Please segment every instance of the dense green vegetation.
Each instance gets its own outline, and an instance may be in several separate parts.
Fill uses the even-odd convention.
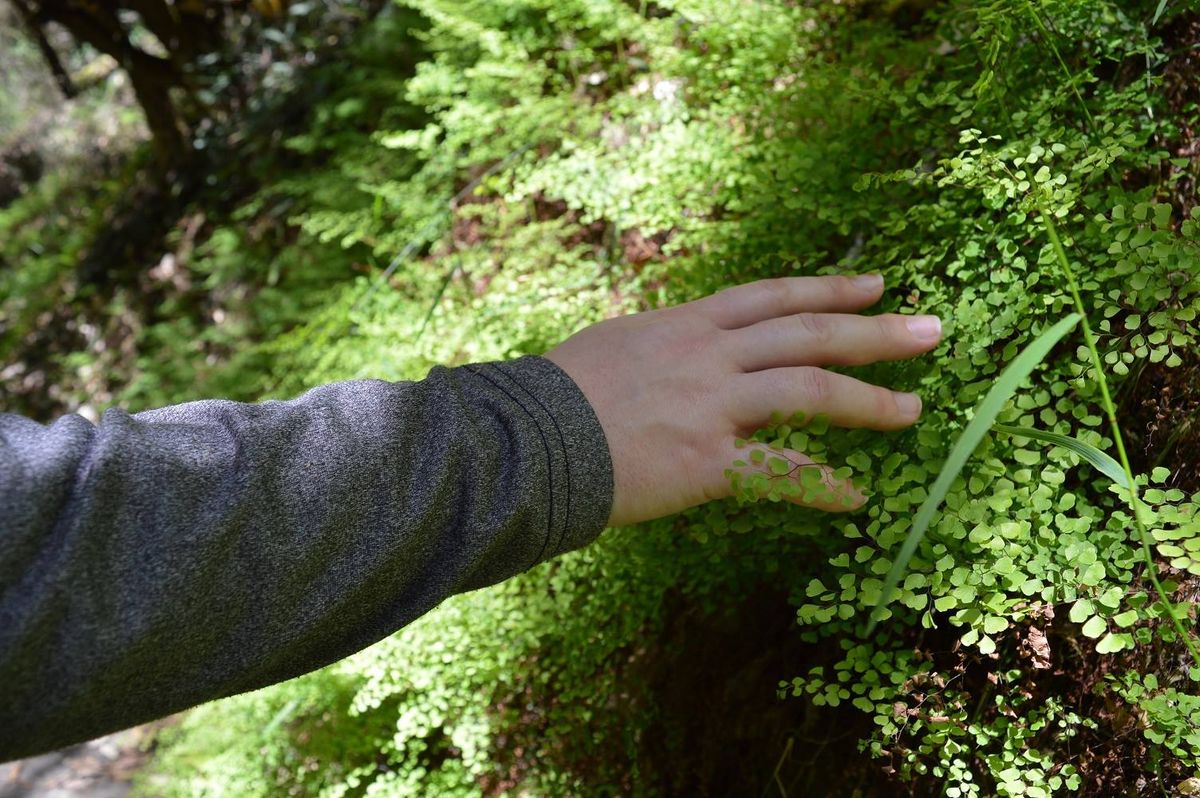
[[[55,172],[0,214],[0,340],[21,379],[41,373],[67,408],[113,401],[134,409],[204,396],[281,397],[336,378],[419,379],[431,365],[540,353],[579,327],[607,316],[687,300],[740,281],[779,275],[882,271],[889,286],[880,310],[940,314],[948,334],[934,355],[856,372],[924,395],[927,413],[915,429],[886,435],[789,422],[758,433],[855,472],[872,496],[860,514],[830,517],[777,502],[729,501],[603,536],[597,544],[488,590],[457,597],[391,638],[337,665],[280,686],[195,709],[168,731],[142,786],[151,795],[894,795],[1003,796],[1195,794],[1200,788],[1200,671],[1153,586],[1127,493],[1073,449],[1013,432],[1013,426],[1057,434],[1118,457],[1098,377],[1112,385],[1156,573],[1191,636],[1200,564],[1200,427],[1192,425],[1200,402],[1200,208],[1197,204],[1200,12],[1184,3],[1032,0],[846,3],[571,0],[407,0],[360,29],[352,44],[303,78],[312,107],[240,162],[210,166],[239,189],[180,203],[161,251],[136,274],[97,290],[75,268],[112,220],[106,213],[146,154],[138,151],[102,178]],[[1094,368],[1081,330],[1070,332],[1007,403],[946,494],[886,606],[879,606],[886,577],[954,443],[1001,372],[1028,344],[1076,309],[1061,262],[1073,267],[1104,370]],[[45,412],[35,388],[8,391],[11,407]],[[47,344],[47,319],[90,321]]]

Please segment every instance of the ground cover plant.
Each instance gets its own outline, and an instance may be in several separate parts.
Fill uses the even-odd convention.
[[[754,484],[738,498],[630,529],[609,530],[596,544],[494,588],[456,598],[384,642],[312,676],[192,711],[166,732],[140,788],[149,795],[897,795],[1006,796],[1191,794],[1200,789],[1200,663],[1193,657],[1200,547],[1198,310],[1200,306],[1198,9],[1189,3],[1086,0],[802,3],[699,0],[406,0],[375,19],[318,81],[329,88],[261,166],[262,183],[223,209],[190,205],[168,243],[189,250],[173,306],[138,327],[113,395],[132,408],[214,394],[255,400],[342,378],[419,379],[431,365],[540,353],[580,326],[610,315],[687,300],[744,280],[784,275],[882,271],[889,285],[880,310],[941,315],[947,337],[930,357],[860,370],[857,375],[921,392],[926,415],[913,430],[886,435],[828,428],[820,419],[787,418],[756,435],[849,470],[871,495],[863,512],[831,517],[766,499]],[[34,252],[30,238],[59,184],[47,184],[0,214],[4,258],[22,267],[6,278],[6,344],[34,324],[81,239]],[[57,360],[66,403],[87,397],[87,356]]]

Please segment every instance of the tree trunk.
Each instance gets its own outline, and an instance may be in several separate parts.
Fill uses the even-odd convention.
[[[132,45],[117,15],[117,7],[95,3],[79,3],[72,0],[43,0],[34,19],[39,22],[52,20],[64,26],[77,41],[87,43],[116,59],[129,76],[132,87],[145,116],[157,154],[164,167],[170,168],[186,160],[193,152],[185,134],[186,128],[171,96],[171,88],[183,86],[183,73],[171,60],[151,55]]]
[[[26,0],[13,0],[14,5],[26,26],[29,33],[51,72],[64,97],[70,99],[74,98],[78,92],[69,74],[63,66],[57,53],[47,39],[42,25],[37,22],[34,12],[27,4]]]
[[[185,134],[185,128],[180,119],[170,91],[176,84],[173,68],[164,60],[130,48],[129,60],[123,62],[139,104],[142,108],[160,160],[167,167],[178,165],[187,159],[193,152]]]

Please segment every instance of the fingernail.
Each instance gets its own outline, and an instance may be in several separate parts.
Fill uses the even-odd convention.
[[[883,278],[881,274],[876,273],[872,274],[859,275],[852,280],[855,287],[861,290],[875,290],[882,287],[883,283]]]
[[[940,320],[937,316],[927,315],[908,317],[906,323],[909,330],[913,337],[921,341],[934,341],[940,339],[942,332],[942,328]]]
[[[896,393],[895,396],[897,405],[901,413],[908,417],[916,418],[920,414],[922,407],[922,400],[916,394],[910,393]]]

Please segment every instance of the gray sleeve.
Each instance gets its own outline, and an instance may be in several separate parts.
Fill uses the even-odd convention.
[[[502,581],[560,553],[586,545],[605,527],[614,486],[607,443],[593,410],[571,378],[545,358],[527,357],[509,362],[434,369],[424,381],[406,383],[359,381],[327,385],[292,401],[248,405],[224,401],[195,402],[134,415],[109,410],[97,426],[73,415],[46,426],[12,415],[0,415],[0,761],[30,755],[153,719],[200,703],[288,679],[346,656],[396,631],[451,595]]]

